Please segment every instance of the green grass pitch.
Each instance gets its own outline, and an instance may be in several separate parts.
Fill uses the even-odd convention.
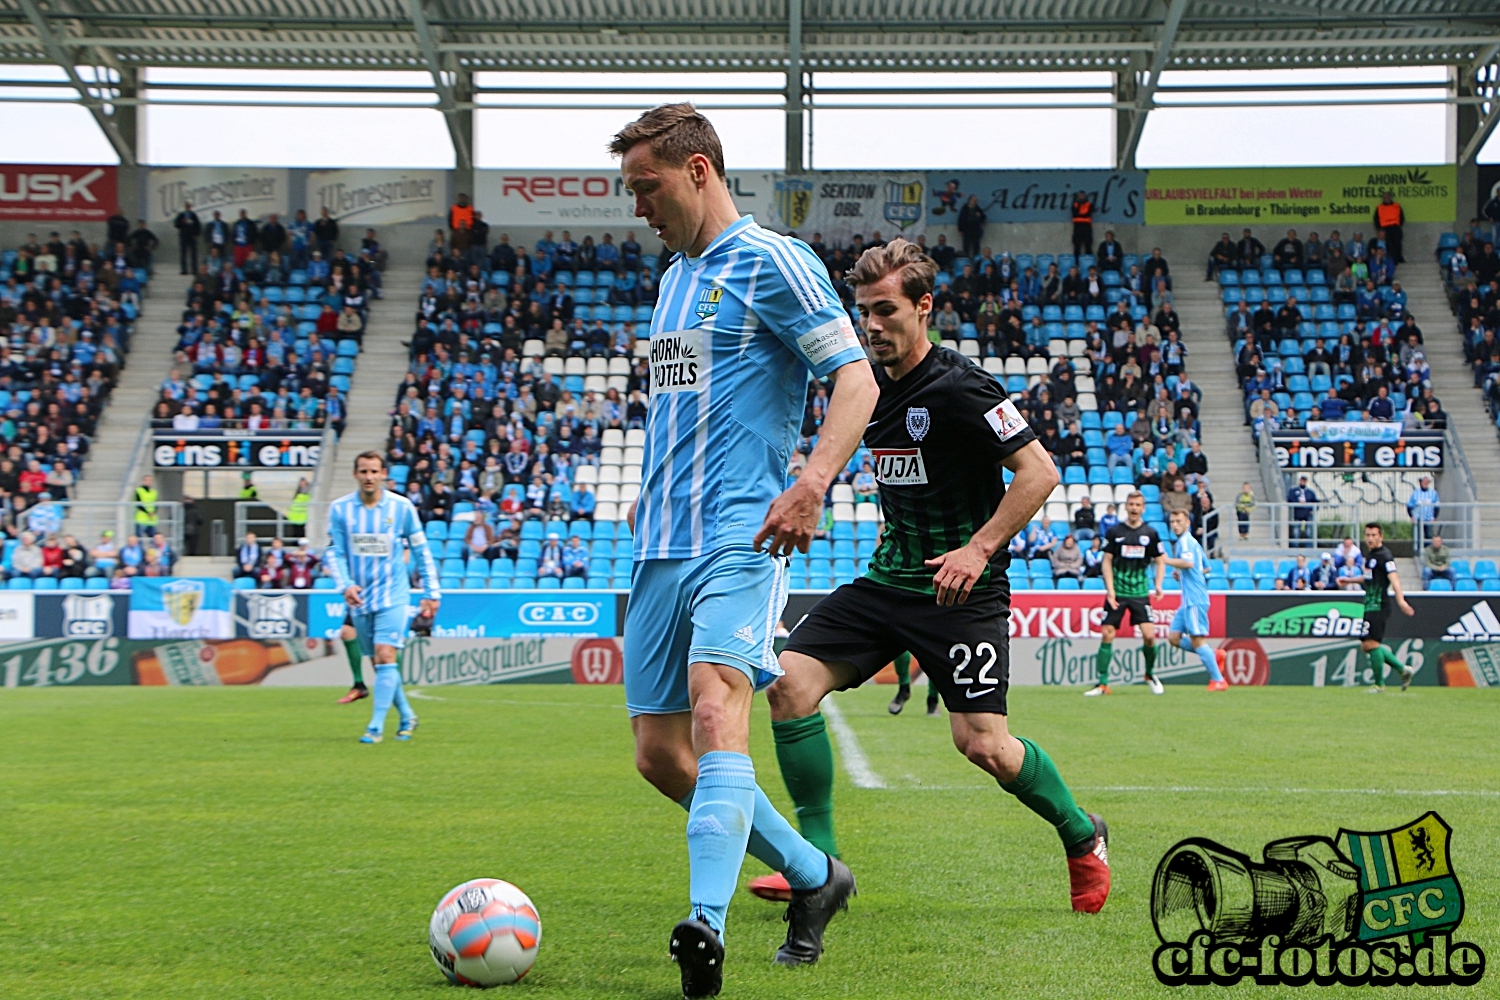
[[[5,856],[0,904],[0,997],[19,998],[342,998],[455,996],[426,953],[426,921],[441,892],[472,876],[511,879],[535,899],[545,927],[539,962],[515,996],[676,998],[677,973],[666,957],[667,931],[688,907],[683,813],[638,779],[619,687],[511,686],[427,689],[414,742],[358,745],[368,702],[342,708],[328,689],[19,690],[0,695],[0,836]],[[1149,882],[1159,857],[1181,837],[1207,836],[1255,856],[1269,838],[1396,827],[1434,807],[1453,828],[1452,860],[1468,901],[1461,935],[1500,960],[1500,747],[1492,692],[1441,689],[1372,697],[1357,689],[1261,688],[1214,694],[1178,686],[1159,699],[1138,688],[1087,701],[1075,690],[1014,689],[1011,724],[1049,750],[1084,805],[1110,821],[1115,890],[1103,913],[1089,918],[1069,911],[1065,865],[1055,833],[953,752],[945,721],[923,717],[920,691],[901,718],[886,715],[889,686],[838,695],[838,708],[884,788],[857,789],[840,769],[837,802],[842,845],[862,892],[829,929],[827,955],[816,967],[783,971],[769,961],[784,932],[780,908],[739,893],[729,916],[726,996],[747,998],[1122,997],[1170,995],[1150,974]],[[786,809],[761,699],[751,748],[766,792]],[[1252,996],[1346,995],[1346,989],[1259,987],[1248,981],[1237,989]],[[1500,969],[1475,988],[1395,991],[1495,996]],[[744,879],[764,870],[749,859]]]

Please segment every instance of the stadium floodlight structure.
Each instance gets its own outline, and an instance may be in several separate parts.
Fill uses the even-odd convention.
[[[1390,97],[1401,84],[1380,84],[1382,94],[1354,95],[1342,84],[1234,87],[1239,108],[1247,91],[1263,91],[1265,105],[1280,105],[1276,91],[1337,90],[1324,100],[1295,99],[1297,104],[1444,103],[1458,107],[1455,157],[1468,164],[1500,121],[1500,4],[1492,0],[906,0],[108,0],[0,0],[0,62],[59,64],[69,77],[56,87],[92,112],[126,163],[133,160],[134,108],[157,99],[140,94],[144,67],[417,70],[430,74],[434,105],[446,118],[460,170],[470,167],[475,107],[539,107],[537,95],[588,93],[568,84],[569,73],[776,72],[785,78],[781,88],[726,88],[713,92],[742,100],[756,96],[787,113],[787,169],[804,168],[802,117],[834,93],[815,86],[815,73],[877,72],[890,78],[889,86],[837,90],[840,108],[910,107],[911,87],[901,85],[901,73],[1100,71],[1113,74],[1113,88],[953,88],[928,92],[922,107],[1013,108],[1024,94],[1072,95],[1079,103],[1045,106],[1113,108],[1118,166],[1130,167],[1150,112],[1172,91],[1171,106],[1224,107],[1224,95],[1211,87],[1162,85],[1164,72],[1189,70],[1395,67],[1438,65],[1450,67],[1447,95]],[[491,91],[475,86],[474,74],[488,70],[556,73],[559,87]],[[243,89],[319,92],[319,100],[339,106],[339,92],[308,85]],[[613,107],[628,88],[601,87],[593,93]],[[412,89],[369,87],[358,105],[371,108],[370,95]],[[193,91],[213,91],[214,84],[193,83]]]

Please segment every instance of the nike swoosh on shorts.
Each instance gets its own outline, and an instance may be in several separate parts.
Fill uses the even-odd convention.
[[[966,698],[971,699],[991,693],[997,689],[993,687],[992,688],[976,691],[965,691]]]

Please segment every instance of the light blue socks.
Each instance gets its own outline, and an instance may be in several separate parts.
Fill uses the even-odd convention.
[[[1183,634],[1179,641],[1179,646],[1183,649],[1197,654],[1205,666],[1211,681],[1219,681],[1223,679],[1222,674],[1218,666],[1216,652],[1212,646],[1207,643],[1194,649],[1190,636]]]
[[[413,717],[414,713],[404,693],[400,668],[397,664],[376,664],[375,669],[375,680],[373,696],[373,710],[369,731],[373,733],[382,733],[386,717],[393,703],[398,710],[401,721],[405,722]]]
[[[698,761],[698,778],[686,829],[690,869],[691,918],[705,921],[723,937],[728,906],[735,891],[749,840],[757,789],[753,763],[747,755],[723,751],[705,753]]]

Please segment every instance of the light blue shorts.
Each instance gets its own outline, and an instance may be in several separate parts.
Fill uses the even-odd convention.
[[[406,605],[395,605],[375,612],[363,612],[351,610],[350,616],[355,628],[362,653],[373,658],[376,644],[391,646],[402,650],[408,629],[409,609]]]
[[[1193,605],[1184,603],[1179,607],[1172,620],[1169,631],[1192,636],[1205,636],[1209,635],[1208,614],[1208,607],[1201,605]]]
[[[689,712],[688,668],[691,663],[703,662],[727,665],[742,671],[759,691],[781,674],[773,647],[776,627],[787,598],[786,562],[743,546],[722,549],[694,559],[636,561],[624,629],[624,682],[627,707],[631,715]]]

